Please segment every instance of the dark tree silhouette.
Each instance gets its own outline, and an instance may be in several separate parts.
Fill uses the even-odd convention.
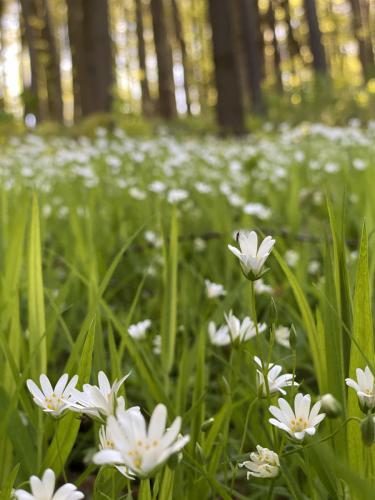
[[[170,119],[175,117],[177,113],[175,95],[175,88],[173,74],[173,64],[172,51],[168,35],[168,28],[167,24],[164,4],[163,0],[151,0],[151,7],[155,47],[157,60],[158,69],[159,111],[160,115],[166,119]]]
[[[142,0],[135,0],[136,23],[137,39],[138,57],[140,76],[140,81],[142,97],[142,111],[145,116],[148,116],[152,114],[153,106],[150,94],[149,85],[147,74],[146,61],[146,49],[144,35],[144,28],[143,17]]]
[[[306,17],[307,22],[309,30],[309,35],[310,47],[313,58],[313,66],[316,72],[321,75],[327,75],[327,64],[323,45],[321,32],[318,19],[315,0],[304,0],[304,6]]]

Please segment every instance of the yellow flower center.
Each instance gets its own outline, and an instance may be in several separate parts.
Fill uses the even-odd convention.
[[[293,432],[300,432],[304,430],[308,427],[308,421],[307,421],[301,417],[297,418],[299,419],[292,419],[290,423],[290,427]]]

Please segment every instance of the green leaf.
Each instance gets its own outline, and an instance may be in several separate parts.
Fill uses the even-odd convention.
[[[28,322],[30,351],[34,356],[32,363],[32,369],[31,371],[33,378],[37,378],[40,373],[46,373],[47,369],[47,344],[45,336],[46,330],[45,318],[43,285],[42,268],[42,257],[40,228],[39,211],[37,196],[33,196],[31,215],[31,223],[29,241],[28,281]]]
[[[368,360],[374,360],[374,344],[373,325],[369,282],[368,259],[368,240],[366,226],[367,225],[363,224],[356,278],[354,296],[354,309],[352,341],[350,355],[350,360],[349,377],[356,379],[355,369],[359,368],[364,369]],[[359,426],[355,423],[351,423],[348,427],[348,449],[349,463],[354,470],[362,477],[365,471],[364,454],[364,447],[362,443]],[[354,390],[349,389],[348,393],[347,414],[352,417],[356,416],[362,419],[363,415],[358,406],[357,395]]]

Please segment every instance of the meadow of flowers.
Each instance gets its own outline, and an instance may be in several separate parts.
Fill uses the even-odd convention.
[[[88,137],[60,137],[26,134],[1,143],[0,170],[0,498],[21,500],[144,499],[373,499],[375,482],[375,368],[372,297],[375,261],[372,249],[375,224],[375,123],[362,126],[354,121],[344,128],[305,123],[295,128],[265,126],[263,131],[241,140],[221,140],[211,137],[181,139],[163,130],[153,138],[134,138],[119,129],[108,131],[100,127]]]

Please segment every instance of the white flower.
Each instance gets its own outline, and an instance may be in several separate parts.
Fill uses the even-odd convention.
[[[177,203],[184,200],[188,197],[188,193],[186,190],[180,189],[171,189],[168,193],[167,198],[168,202],[172,204]]]
[[[266,220],[270,218],[272,214],[271,209],[260,203],[249,203],[245,205],[243,209],[244,213],[251,215],[255,215],[257,217],[262,220]]]
[[[147,476],[156,468],[166,461],[171,455],[181,450],[189,440],[189,436],[179,437],[179,433],[182,419],[178,416],[166,431],[167,409],[163,404],[158,404],[154,410],[147,430],[145,420],[141,412],[131,411],[126,411],[120,408],[117,411],[116,417],[110,416],[107,421],[107,429],[114,440],[114,449],[103,449],[94,455],[94,463],[99,464],[113,464],[127,467],[134,474],[142,477]]]
[[[292,250],[289,250],[285,253],[284,258],[285,260],[288,265],[289,266],[293,268],[296,266],[299,260],[299,255],[296,251]]]
[[[161,354],[162,344],[161,335],[156,335],[153,340],[152,342],[153,348],[152,346],[152,350],[155,355],[159,355]]]
[[[258,237],[255,231],[239,231],[236,238],[241,250],[228,244],[229,250],[239,259],[244,273],[248,278],[253,279],[260,277],[261,272],[266,260],[270,254],[275,243],[275,241],[271,236],[267,236],[263,241],[258,248]]]
[[[242,322],[230,311],[228,315],[225,314],[225,318],[227,323],[232,341],[238,340],[242,342],[246,341],[256,336],[256,329],[255,324],[249,317],[245,317]],[[261,333],[266,329],[267,325],[263,323],[258,325],[258,332]]]
[[[254,359],[255,362],[260,369],[257,369],[257,387],[261,389],[263,396],[267,396],[267,391],[263,371],[265,371],[267,375],[268,387],[270,394],[274,393],[279,392],[285,396],[286,392],[283,388],[293,386],[291,385],[298,386],[299,384],[292,379],[294,378],[293,374],[286,374],[280,375],[282,368],[280,365],[272,364],[272,363],[267,366],[263,364],[259,357],[255,356]]]
[[[150,328],[151,324],[151,320],[147,319],[145,320],[129,326],[128,331],[129,335],[133,338],[139,340],[143,339],[146,337],[146,333],[149,328]]]
[[[231,337],[229,333],[229,329],[227,325],[220,326],[217,330],[216,324],[212,321],[210,321],[208,325],[208,333],[210,338],[211,344],[219,346],[223,346],[227,345],[231,343]]]
[[[205,280],[206,294],[208,298],[214,298],[226,295],[226,292],[223,285],[212,282],[207,279]]]
[[[273,292],[273,288],[270,286],[264,283],[263,279],[261,278],[256,281],[255,281],[254,285],[255,293],[258,294],[272,294]]]
[[[98,374],[98,386],[88,384],[84,384],[82,392],[75,389],[72,392],[72,401],[69,405],[71,410],[84,413],[92,417],[100,418],[100,416],[108,416],[115,413],[116,407],[124,407],[124,401],[122,397],[118,398],[116,397],[121,385],[130,374],[125,375],[122,379],[114,382],[111,387],[108,378],[102,370]]]
[[[290,340],[289,342],[290,334],[290,329],[284,326],[280,326],[275,329],[275,338],[276,342],[284,347],[289,349],[290,347]]]
[[[247,479],[251,476],[261,478],[273,478],[277,476],[279,472],[280,463],[278,454],[266,448],[264,448],[257,444],[257,452],[252,452],[250,455],[250,461],[246,461],[238,465],[241,467],[246,467],[249,471],[247,474]]]
[[[30,476],[30,480],[31,494],[22,489],[18,489],[13,492],[14,497],[18,500],[77,500],[84,498],[84,494],[77,490],[76,486],[70,483],[67,483],[62,486],[54,493],[55,487],[55,474],[53,470],[47,469],[40,480],[37,476]]]
[[[320,401],[316,402],[310,410],[311,403],[311,399],[310,395],[303,395],[301,392],[295,395],[294,406],[294,411],[286,400],[282,398],[278,399],[279,407],[274,406],[270,406],[269,411],[276,418],[270,418],[269,422],[273,425],[287,432],[292,437],[300,441],[304,439],[305,434],[314,435],[316,431],[316,427],[325,417],[324,413],[319,414],[321,406]]]
[[[346,384],[357,392],[359,403],[363,411],[372,410],[375,406],[375,393],[374,376],[367,365],[364,370],[357,368],[356,370],[357,382],[350,378],[346,378]]]
[[[68,384],[68,374],[63,374],[58,381],[54,388],[53,388],[49,379],[45,374],[40,374],[40,389],[33,380],[29,379],[27,381],[27,386],[33,397],[34,402],[46,412],[52,415],[57,416],[61,415],[68,406],[73,391],[78,381],[78,375],[73,376]]]
[[[319,261],[315,260],[311,260],[308,265],[308,272],[311,274],[317,274],[319,271],[321,266]]]

